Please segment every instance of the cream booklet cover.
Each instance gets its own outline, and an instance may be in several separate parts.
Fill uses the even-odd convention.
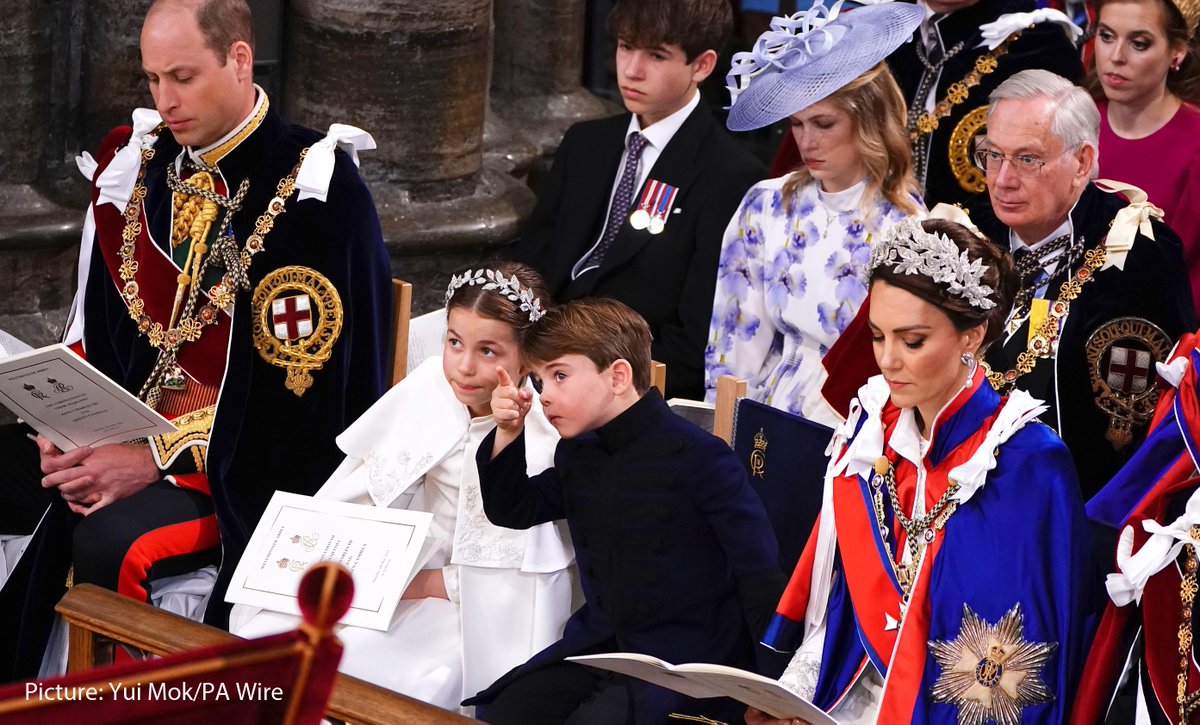
[[[175,426],[62,344],[57,344],[0,358],[0,402],[15,414],[64,451],[84,446],[96,446],[126,441],[176,431]]]
[[[341,623],[386,631],[405,588],[429,554],[424,545],[432,518],[430,513],[325,500],[277,490],[259,522],[235,571],[225,601],[299,615],[296,595],[302,574],[317,561],[334,561],[351,571],[355,588],[352,604]]]
[[[673,665],[653,656],[636,653],[622,652],[568,657],[566,659],[577,663],[628,675],[694,698],[729,697],[779,719],[799,718],[813,725],[836,725],[836,721],[812,703],[790,691],[778,681],[740,669],[711,663],[696,663]]]

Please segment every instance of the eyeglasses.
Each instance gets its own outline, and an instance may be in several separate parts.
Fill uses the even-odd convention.
[[[990,174],[998,174],[1003,162],[1008,161],[1011,167],[1019,176],[1027,178],[1037,176],[1048,162],[1028,153],[1010,157],[993,149],[980,149],[975,152],[974,157],[978,166]]]

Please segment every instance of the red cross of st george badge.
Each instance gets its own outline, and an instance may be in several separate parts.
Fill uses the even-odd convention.
[[[1107,379],[1108,384],[1113,388],[1125,393],[1140,393],[1146,389],[1149,382],[1153,360],[1149,352],[1122,346],[1114,345],[1110,351]]]
[[[308,295],[301,294],[285,297],[278,297],[271,302],[272,320],[274,335],[281,340],[293,340],[310,336],[313,332],[313,324],[310,299]]]

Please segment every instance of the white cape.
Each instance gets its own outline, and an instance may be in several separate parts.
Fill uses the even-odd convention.
[[[439,599],[403,600],[388,632],[352,627],[339,628],[338,634],[346,648],[339,670],[450,710],[559,638],[572,608],[574,552],[564,523],[555,522],[520,531],[496,527],[486,520],[477,486],[460,491],[451,562],[458,567],[458,603]],[[456,452],[472,421],[465,407],[456,400],[442,372],[440,356],[425,361],[386,394],[336,440],[347,457],[315,496],[340,501],[406,508],[426,473]],[[536,399],[526,422],[527,470],[533,475],[552,465],[558,435],[546,420]],[[237,604],[231,616],[231,631],[242,636],[260,636],[294,627],[297,618]],[[475,466],[473,448],[467,449],[465,465]]]

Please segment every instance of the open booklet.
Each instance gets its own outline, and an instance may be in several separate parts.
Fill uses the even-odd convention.
[[[64,451],[84,446],[97,446],[177,431],[173,424],[62,344],[57,344],[33,350],[6,334],[0,341],[4,351],[26,348],[23,352],[0,357],[0,403]]]
[[[694,698],[729,697],[776,718],[799,718],[815,725],[836,725],[836,721],[812,703],[786,689],[777,681],[745,670],[716,664],[700,663],[673,665],[650,655],[624,652],[568,657],[570,661],[631,676]]]
[[[432,518],[431,513],[334,501],[279,491],[271,499],[234,571],[226,597],[227,602],[250,605],[298,616],[299,610],[296,595],[300,580],[308,567],[319,561],[334,561],[346,567],[352,574],[355,589],[351,607],[340,623],[387,631],[401,596],[417,572],[428,561],[440,540],[427,536]]]

